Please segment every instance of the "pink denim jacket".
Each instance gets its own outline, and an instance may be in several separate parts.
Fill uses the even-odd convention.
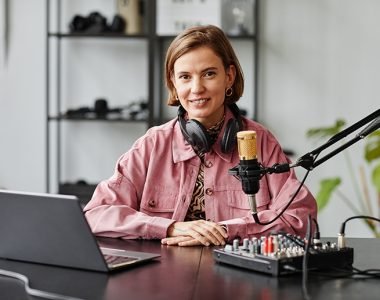
[[[93,232],[98,236],[117,237],[128,239],[161,239],[166,237],[168,227],[175,221],[183,221],[189,206],[201,161],[190,145],[186,143],[180,130],[177,120],[172,120],[160,126],[150,128],[147,133],[136,141],[130,150],[120,157],[112,177],[99,183],[91,200],[83,210]],[[234,116],[227,109],[225,122],[220,135],[209,153],[205,153],[204,183],[206,219],[226,225],[230,241],[236,238],[241,238],[265,235],[273,231],[285,231],[289,233],[305,236],[308,214],[316,218],[317,208],[315,199],[304,185],[293,202],[283,215],[272,224],[264,226],[255,223],[249,209],[247,196],[242,190],[241,182],[227,171],[240,163],[237,148],[227,155],[220,150],[220,143],[227,121]],[[261,221],[271,220],[283,209],[300,184],[292,168],[288,173],[265,175],[260,181],[260,189],[256,196],[258,214]],[[271,166],[276,163],[289,162],[276,139],[266,128],[254,121],[243,118],[244,130],[255,130],[257,134],[257,148],[259,160],[264,166]]]

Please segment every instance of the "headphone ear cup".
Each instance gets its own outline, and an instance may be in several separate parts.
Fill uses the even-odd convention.
[[[184,118],[184,114],[186,113],[185,109],[181,106],[179,106],[178,111],[178,120],[181,131],[185,139],[190,145],[194,147],[199,151],[204,153],[209,151],[211,147],[211,143],[207,131],[204,127],[200,122],[196,120],[192,120],[186,121]]]
[[[195,147],[199,151],[205,153],[210,151],[211,145],[210,139],[208,134],[206,130],[202,124],[199,121],[195,120],[190,120],[186,122],[186,131],[187,135],[189,138],[189,143]]]
[[[237,136],[237,132],[240,130],[239,121],[236,119],[230,119],[227,124],[226,127],[223,137],[221,141],[221,151],[224,153],[228,153],[232,151],[235,148]]]

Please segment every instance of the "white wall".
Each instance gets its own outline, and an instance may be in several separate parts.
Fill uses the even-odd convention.
[[[380,2],[375,0],[358,1],[354,0],[271,0],[262,2],[261,10],[260,83],[259,89],[260,95],[260,120],[271,128],[284,146],[296,152],[295,159],[323,143],[313,144],[305,138],[306,129],[316,127],[332,125],[337,118],[344,118],[349,126],[379,108],[380,90],[379,80],[380,74],[380,20],[377,15],[380,10]],[[313,192],[317,192],[319,179],[331,176],[343,176],[344,184],[341,189],[352,201],[358,203],[358,198],[348,174],[345,157],[348,153],[354,161],[354,173],[358,175],[358,165],[363,163],[363,141],[346,151],[331,159],[318,167],[311,173],[307,182]],[[341,200],[335,196],[326,210],[320,213],[319,218],[322,235],[334,235],[338,232],[341,222],[353,214]],[[353,221],[347,225],[346,233],[359,236],[371,235],[361,221]],[[376,196],[372,189],[372,200]]]
[[[380,2],[375,0],[267,0],[261,2],[261,19],[259,104],[259,119],[272,130],[284,146],[296,152],[295,158],[318,146],[305,139],[305,133],[308,128],[329,125],[339,117],[344,117],[349,125],[379,108],[380,32],[380,20],[377,16],[380,9]],[[11,5],[11,30],[10,53],[7,63],[0,63],[0,186],[10,189],[37,191],[45,191],[45,2],[40,0],[12,0]],[[102,140],[90,138],[83,148],[73,142],[74,156],[87,154],[88,164],[95,162],[86,171],[95,181],[103,174],[111,174],[117,155],[125,149],[143,132],[143,128],[131,128],[127,131],[117,126],[113,133],[120,141],[110,156],[106,150],[93,155],[91,150],[104,144]],[[349,179],[343,153],[322,165],[312,172],[307,183],[315,193],[320,179],[335,174],[344,176],[343,192],[355,202],[357,197]],[[326,236],[335,235],[341,222],[353,213],[337,197],[319,217],[322,234]],[[358,221],[349,224],[346,233],[358,236],[371,236],[366,227]],[[350,148],[350,156],[356,160],[355,167],[361,160],[363,142]],[[73,139],[84,140],[87,123],[79,126]],[[79,104],[91,105],[96,95],[96,85],[93,93]],[[104,134],[102,126],[93,126],[100,136]],[[82,168],[84,160],[79,159],[72,166]],[[71,176],[72,167],[68,166],[66,175]],[[144,96],[133,90],[133,97]],[[108,79],[113,77],[112,71],[106,74]],[[253,78],[248,75],[247,86]],[[82,50],[82,45],[78,45],[78,51]],[[121,103],[119,98],[113,105]],[[101,162],[101,173],[97,167]],[[67,86],[66,93],[72,93]],[[0,47],[4,46],[1,39]],[[302,170],[296,170],[302,175]]]
[[[10,1],[10,30],[9,53],[7,62],[0,58],[0,186],[9,189],[40,191],[44,190],[45,158],[45,129],[44,62],[45,53],[44,42],[44,34],[45,18],[44,1],[35,0],[29,1],[16,0]],[[4,41],[3,38],[0,42],[0,47],[4,52]],[[3,15],[0,15],[0,22],[4,22]],[[0,1],[1,6],[4,1]]]

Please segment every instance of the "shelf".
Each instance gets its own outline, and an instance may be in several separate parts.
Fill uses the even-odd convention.
[[[228,38],[232,40],[245,40],[256,41],[256,35],[227,35]],[[173,35],[156,35],[156,38],[159,39],[163,40],[168,39],[173,39],[177,36]]]
[[[134,123],[139,122],[144,123],[148,122],[146,118],[142,119],[133,118],[113,117],[99,118],[101,117],[77,117],[57,116],[49,116],[47,121],[69,121],[90,122],[119,122]]]
[[[112,38],[125,39],[148,39],[147,35],[143,34],[129,35],[118,33],[102,33],[96,34],[76,33],[56,33],[52,32],[54,33],[48,33],[48,37],[67,38],[107,38],[114,39]]]
[[[148,36],[144,34],[129,35],[117,33],[101,33],[97,34],[75,33],[61,33],[52,32],[48,33],[49,38],[50,37],[65,38],[107,38],[136,39],[148,39]],[[252,41],[252,40],[256,40],[256,36],[254,35],[227,35],[229,39],[249,40]],[[173,35],[156,35],[155,37],[158,39],[163,39],[161,40],[169,39],[173,39],[177,36]]]

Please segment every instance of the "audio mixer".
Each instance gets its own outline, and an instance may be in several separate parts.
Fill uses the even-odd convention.
[[[228,243],[224,248],[214,249],[214,258],[216,262],[230,265],[276,276],[302,272],[302,268],[305,252],[305,240],[288,234],[278,234],[265,237],[248,239],[244,239],[242,245],[239,244],[240,240],[234,240],[232,245]],[[348,268],[352,266],[353,262],[353,248],[346,247],[338,248],[337,244],[328,241],[323,243],[318,240],[313,242],[309,247],[307,265],[307,270],[319,270],[333,268]]]

